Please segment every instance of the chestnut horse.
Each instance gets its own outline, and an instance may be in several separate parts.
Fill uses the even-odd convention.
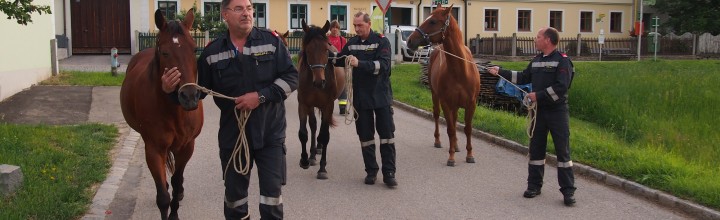
[[[438,50],[434,50],[430,56],[429,67],[430,88],[432,93],[433,115],[435,122],[435,147],[441,148],[439,136],[439,112],[441,107],[447,123],[447,130],[450,144],[448,166],[455,166],[454,155],[457,149],[456,123],[459,108],[465,108],[465,126],[464,130],[467,138],[467,153],[466,162],[471,163],[475,162],[472,150],[471,140],[472,124],[477,98],[480,88],[480,80],[479,73],[469,50],[463,43],[462,33],[455,18],[451,15],[452,7],[444,8],[439,5],[437,9],[409,36],[408,43],[409,48],[416,48],[420,45],[441,44]]]
[[[304,35],[302,41],[302,49],[298,63],[299,77],[299,83],[297,91],[298,103],[298,112],[300,120],[299,138],[302,145],[302,150],[300,164],[300,168],[307,169],[311,165],[315,165],[315,156],[318,151],[322,152],[320,164],[320,168],[317,174],[317,179],[327,179],[326,163],[327,145],[329,141],[329,126],[336,126],[333,119],[334,101],[340,94],[344,87],[344,80],[335,75],[333,62],[329,62],[329,52],[338,52],[329,42],[327,35],[330,25],[328,20],[322,28],[313,25],[309,26],[303,19],[302,24]],[[314,108],[319,109],[321,116],[321,122],[319,134],[317,137],[317,148],[315,136],[317,125]],[[309,118],[311,132],[310,157],[308,157],[306,145],[308,138],[306,123]]]
[[[144,50],[132,57],[127,69],[127,74],[120,91],[120,99],[123,115],[130,127],[140,133],[145,144],[146,161],[153,178],[157,192],[156,203],[160,211],[162,219],[177,219],[179,203],[183,198],[183,172],[194,151],[195,139],[200,133],[203,123],[203,111],[202,104],[199,100],[200,92],[194,87],[188,86],[177,90],[179,105],[168,96],[161,88],[161,77],[165,68],[177,67],[181,74],[179,85],[187,83],[197,83],[197,70],[195,54],[196,44],[189,32],[193,22],[193,12],[191,8],[182,22],[176,21],[166,21],[159,9],[155,13],[155,22],[159,30],[156,41],[156,47]],[[168,184],[166,172],[171,175],[172,193],[172,201],[168,190]],[[168,217],[168,206],[171,210]]]

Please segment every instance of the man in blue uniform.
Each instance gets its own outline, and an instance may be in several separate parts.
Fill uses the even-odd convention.
[[[494,75],[500,75],[516,84],[523,84],[532,83],[532,92],[527,95],[531,101],[537,103],[537,114],[534,133],[530,141],[530,158],[528,170],[528,186],[523,196],[527,198],[532,198],[541,194],[544,170],[548,131],[552,135],[555,146],[557,158],[558,181],[560,186],[560,190],[563,195],[565,205],[570,206],[575,205],[574,193],[576,189],[574,185],[573,163],[570,157],[569,138],[570,134],[569,127],[568,93],[574,73],[572,63],[566,55],[557,51],[556,47],[559,37],[557,30],[551,27],[541,29],[536,36],[535,43],[536,48],[541,51],[522,72],[506,70],[502,70],[497,67],[490,68],[489,72]]]
[[[283,219],[283,211],[281,188],[286,170],[285,160],[286,114],[284,102],[288,95],[297,88],[298,80],[297,70],[293,65],[285,47],[276,34],[270,31],[253,27],[253,12],[252,3],[248,0],[223,0],[221,4],[223,17],[228,25],[228,32],[207,45],[198,60],[199,85],[228,96],[237,98],[233,101],[220,98],[213,99],[221,111],[220,126],[218,137],[225,185],[224,212],[226,219],[248,219],[248,191],[250,175],[242,175],[227,165],[230,159],[240,132],[234,111],[252,110],[244,131],[248,139],[250,151],[250,167],[254,161],[258,169],[260,192],[260,213],[262,219]],[[163,75],[164,87],[175,88],[180,73],[171,69]]]
[[[391,53],[389,40],[383,36],[371,30],[370,16],[364,12],[358,12],[354,17],[353,23],[357,35],[349,40],[340,55],[354,55],[350,60],[350,64],[353,68],[352,72],[353,84],[353,105],[358,113],[356,128],[361,144],[363,158],[367,175],[364,182],[370,185],[374,184],[379,169],[375,155],[376,150],[375,135],[376,128],[380,138],[380,150],[382,165],[383,182],[390,187],[394,187],[398,184],[395,178],[396,169],[395,164],[396,153],[394,142],[394,129],[392,102],[392,91],[390,81],[390,61]],[[346,62],[342,61],[337,64],[343,67]]]

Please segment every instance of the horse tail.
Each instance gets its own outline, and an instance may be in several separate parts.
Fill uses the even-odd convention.
[[[167,155],[166,162],[166,166],[168,174],[168,176],[172,176],[175,172],[175,161],[174,154],[170,151],[169,150]]]

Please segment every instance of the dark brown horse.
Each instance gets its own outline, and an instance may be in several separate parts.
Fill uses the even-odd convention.
[[[195,53],[196,44],[188,30],[192,26],[193,16],[192,8],[182,22],[176,21],[166,21],[159,9],[155,14],[155,22],[159,30],[156,42],[156,47],[144,50],[134,56],[128,64],[126,77],[121,88],[120,97],[122,111],[126,121],[130,127],[140,133],[145,144],[145,152],[147,165],[153,177],[157,191],[156,202],[161,214],[161,219],[177,219],[179,203],[183,198],[183,172],[194,151],[195,139],[200,133],[203,123],[203,112],[202,103],[198,101],[200,93],[195,87],[189,86],[177,91],[180,105],[175,104],[161,88],[161,76],[165,68],[177,67],[182,74],[180,80],[180,85],[187,83],[197,83],[197,71]],[[172,193],[172,201],[168,191],[169,187],[166,172],[171,175]],[[168,206],[171,210],[168,217]]]
[[[300,123],[299,138],[302,144],[302,151],[300,165],[303,169],[309,168],[309,165],[315,165],[315,156],[318,151],[322,152],[320,164],[320,168],[317,175],[317,179],[327,179],[326,163],[327,145],[329,141],[329,126],[336,126],[333,119],[334,101],[337,98],[344,87],[344,80],[337,80],[332,62],[329,62],[329,52],[338,52],[330,43],[326,35],[331,25],[328,20],[322,28],[313,25],[309,27],[304,20],[302,22],[304,34],[302,41],[302,49],[298,63],[299,74],[298,99],[299,104],[298,109]],[[321,122],[319,134],[317,137],[317,147],[315,136],[317,125],[314,109],[319,109],[321,116]],[[309,118],[311,133],[310,157],[308,157],[306,145],[308,138],[306,123]]]
[[[476,100],[480,87],[480,80],[477,66],[472,62],[473,58],[469,50],[463,43],[462,33],[457,24],[456,19],[450,14],[452,7],[443,8],[439,4],[437,9],[432,12],[431,16],[424,21],[408,39],[408,46],[416,49],[419,45],[442,44],[439,50],[434,50],[430,57],[429,68],[429,74],[433,105],[433,116],[435,120],[435,147],[441,148],[439,136],[439,112],[441,108],[448,125],[447,130],[450,144],[448,166],[455,166],[454,155],[457,149],[456,123],[459,108],[465,108],[465,126],[464,130],[467,138],[467,153],[466,162],[475,163],[471,143],[472,121],[476,105]]]

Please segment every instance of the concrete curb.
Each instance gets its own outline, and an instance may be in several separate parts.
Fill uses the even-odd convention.
[[[653,189],[643,185],[608,173],[580,163],[573,162],[573,171],[577,174],[583,175],[606,185],[620,189],[627,193],[658,204],[671,209],[679,210],[689,215],[699,219],[703,219],[720,220],[720,212],[693,202],[676,197],[659,190]],[[528,148],[518,143],[477,129],[473,129],[473,136],[483,139],[489,142],[525,155],[529,152]],[[409,105],[398,101],[394,100],[394,105],[422,117],[433,120],[432,113]],[[557,162],[556,156],[548,153],[546,160],[549,165],[556,166]],[[461,122],[457,126],[459,131],[465,127]],[[444,118],[439,118],[442,124],[447,124]]]
[[[105,213],[109,210],[110,205],[115,198],[115,196],[131,160],[140,138],[140,134],[130,128],[126,125],[122,126],[119,126],[120,136],[113,150],[115,155],[114,157],[113,164],[107,177],[100,187],[98,189],[93,199],[92,205],[88,211],[82,219],[85,220],[104,219],[109,213]]]

